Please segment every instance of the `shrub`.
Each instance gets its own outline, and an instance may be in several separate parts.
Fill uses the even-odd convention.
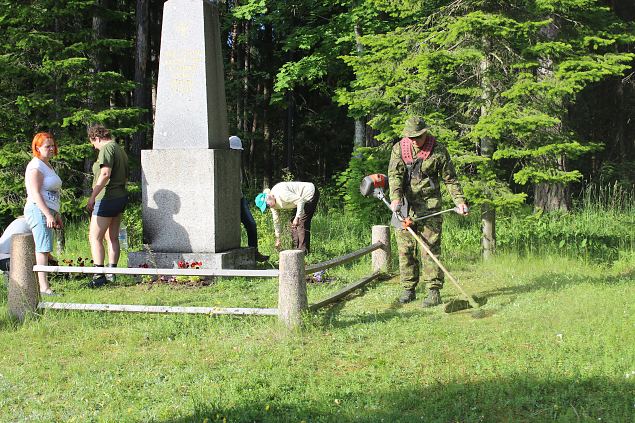
[[[386,206],[376,199],[363,197],[359,190],[360,183],[365,176],[376,173],[387,173],[392,144],[385,144],[378,147],[361,147],[356,149],[353,153],[347,169],[336,176],[338,194],[342,200],[346,211],[351,213],[354,217],[369,224],[378,223],[385,221],[385,216],[388,212]]]

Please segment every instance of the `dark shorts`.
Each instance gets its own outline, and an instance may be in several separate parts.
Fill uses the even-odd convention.
[[[110,199],[104,199],[96,201],[95,204],[92,215],[103,217],[115,217],[122,213],[125,209],[127,205],[128,201],[128,196],[123,197]]]

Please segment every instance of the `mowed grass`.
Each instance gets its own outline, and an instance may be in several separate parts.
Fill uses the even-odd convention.
[[[0,323],[0,421],[121,421],[356,422],[463,422],[578,421],[635,422],[635,255],[625,251],[618,261],[602,264],[562,257],[523,257],[507,254],[487,263],[471,260],[452,260],[447,266],[465,287],[488,298],[483,319],[474,319],[469,311],[446,315],[441,308],[420,309],[421,290],[417,302],[400,307],[395,301],[401,289],[397,278],[375,282],[343,302],[306,317],[303,331],[288,333],[271,317],[191,316],[48,311],[18,326],[6,317],[6,290],[2,292]],[[56,279],[53,286],[64,295],[57,300],[72,302],[253,307],[276,307],[277,280],[217,278],[209,287],[195,288],[153,285],[120,277],[116,285],[95,291],[84,288],[85,280]],[[316,220],[319,236],[315,240],[315,262],[365,246],[363,230],[340,219]],[[330,283],[308,285],[310,303],[369,273],[368,257],[355,263],[329,271]],[[457,293],[447,281],[444,299],[456,298]]]
[[[635,323],[633,271],[581,266],[569,260],[517,260],[506,256],[486,265],[467,266],[456,271],[456,276],[470,288],[489,297],[485,318],[475,319],[467,312],[445,315],[440,308],[425,311],[415,304],[400,307],[393,301],[401,288],[396,280],[377,282],[349,301],[307,317],[304,332],[288,334],[270,317],[225,317],[110,314],[50,311],[17,327],[3,317],[0,335],[0,412],[3,421],[204,421],[405,421],[620,421],[633,421],[635,410]],[[275,281],[221,280],[209,287],[199,289],[151,288],[141,285],[86,292],[78,288],[68,299],[81,301],[188,304],[214,304],[216,298],[225,305],[275,306]],[[310,299],[316,299],[327,287],[309,285]],[[448,285],[446,298],[456,294]]]

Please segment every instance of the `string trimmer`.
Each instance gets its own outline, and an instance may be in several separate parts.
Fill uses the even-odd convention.
[[[444,312],[450,313],[471,308],[477,309],[486,302],[486,298],[475,297],[471,295],[464,289],[447,269],[442,264],[419,235],[411,227],[415,220],[418,221],[452,211],[457,211],[457,209],[453,208],[423,216],[413,220],[411,218],[402,216],[402,212],[393,212],[393,216],[401,223],[401,228],[407,230],[410,234],[445,274],[461,294],[463,298],[450,301],[444,305]],[[362,182],[360,186],[360,191],[363,196],[372,196],[382,201],[392,211],[390,204],[385,195],[384,190],[388,185],[386,175],[380,174],[373,174],[363,178]]]

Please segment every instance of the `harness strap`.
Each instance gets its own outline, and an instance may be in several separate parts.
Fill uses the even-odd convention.
[[[402,159],[406,165],[410,165],[414,160],[412,154],[412,148],[414,141],[409,138],[405,137],[400,140],[400,144],[401,152]],[[434,147],[436,143],[436,139],[433,137],[428,137],[421,148],[421,149],[417,154],[415,158],[420,159],[423,161],[427,159],[431,154]]]

